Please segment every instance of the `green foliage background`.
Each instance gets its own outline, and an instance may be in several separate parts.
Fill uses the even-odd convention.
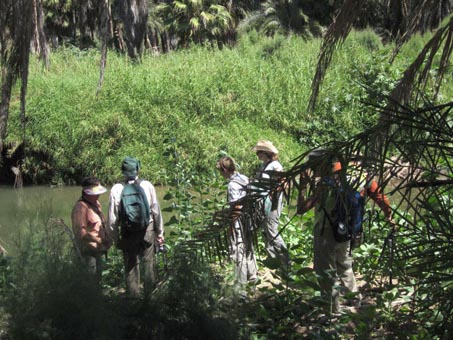
[[[119,163],[125,155],[136,155],[142,160],[144,176],[156,183],[176,184],[167,194],[174,216],[168,225],[174,227],[168,236],[171,254],[187,254],[178,249],[212,218],[212,212],[222,206],[225,198],[218,182],[202,180],[214,176],[214,164],[221,150],[230,153],[240,163],[242,173],[251,174],[257,161],[250,149],[259,138],[271,139],[281,151],[281,161],[287,169],[291,160],[307,149],[331,140],[341,140],[360,132],[375,122],[378,117],[369,104],[380,104],[368,89],[387,95],[428,37],[414,37],[393,64],[388,64],[393,46],[383,46],[371,30],[351,34],[342,48],[337,50],[323,86],[317,111],[310,116],[305,112],[319,47],[319,40],[307,41],[295,36],[264,38],[253,32],[242,38],[235,48],[219,50],[200,46],[156,57],[146,55],[138,64],[113,53],[109,54],[104,85],[100,94],[96,96],[99,54],[94,50],[82,51],[67,47],[52,54],[52,64],[48,71],[35,59],[32,63],[28,95],[26,140],[27,150],[26,176],[30,182],[75,182],[87,174],[96,174],[109,184],[119,178]],[[387,231],[378,217],[370,223],[367,242],[356,249],[357,271],[370,286],[363,289],[377,301],[363,313],[345,317],[329,325],[316,324],[318,289],[311,267],[312,251],[312,212],[291,221],[293,207],[289,205],[282,216],[285,238],[294,260],[291,272],[280,281],[255,293],[260,299],[249,305],[237,305],[223,280],[229,281],[227,268],[196,267],[193,263],[202,264],[185,255],[150,305],[136,306],[123,301],[118,287],[122,284],[120,255],[112,249],[103,279],[103,291],[94,286],[74,287],[72,278],[81,274],[64,247],[55,249],[54,244],[61,244],[51,230],[30,237],[17,258],[1,261],[0,291],[6,317],[0,318],[0,335],[14,335],[18,338],[69,338],[78,325],[73,325],[73,310],[91,308],[86,302],[87,293],[96,305],[95,314],[112,313],[102,328],[88,315],[81,315],[79,334],[102,339],[134,334],[134,338],[173,338],[196,331],[192,338],[210,338],[222,333],[225,338],[287,338],[288,334],[309,332],[312,338],[337,339],[339,334],[355,333],[359,338],[385,338],[390,331],[397,338],[412,334],[425,336],[429,325],[417,324],[418,319],[436,321],[430,308],[411,316],[406,304],[398,312],[407,318],[403,328],[391,304],[405,295],[401,291],[411,289],[410,283],[400,282],[400,291],[392,289],[380,294],[371,288],[375,280],[387,277],[393,265],[398,271],[402,266],[396,258],[390,266],[387,254],[381,262],[379,257]],[[12,108],[8,141],[21,142],[18,93]],[[452,98],[451,78],[446,77],[440,100]],[[65,311],[61,305],[62,298],[71,294]],[[257,249],[258,261],[264,258],[262,245]],[[196,182],[207,184],[209,188],[193,186]],[[356,329],[349,329],[349,321],[354,321]]]
[[[376,120],[376,115],[366,104],[370,101],[366,86],[385,93],[391,89],[403,68],[415,57],[411,48],[406,49],[392,66],[388,64],[392,46],[383,46],[376,35],[370,31],[352,33],[342,48],[338,50],[322,91],[317,111],[312,116],[305,113],[320,40],[307,41],[297,36],[265,38],[253,31],[241,39],[235,48],[219,50],[206,47],[194,46],[190,49],[159,56],[145,55],[140,63],[132,63],[128,58],[109,52],[104,84],[100,93],[96,96],[100,55],[96,50],[81,51],[74,48],[66,47],[52,54],[50,70],[45,70],[39,60],[32,60],[28,90],[26,139],[27,151],[26,181],[36,183],[60,182],[73,183],[88,174],[96,174],[109,184],[119,177],[119,164],[125,155],[134,155],[142,159],[143,175],[150,178],[156,183],[175,183],[174,164],[184,162],[186,172],[197,178],[211,176],[219,151],[226,151],[236,159],[245,173],[251,174],[257,159],[250,149],[258,139],[271,139],[281,152],[281,162],[288,168],[292,159],[308,148],[332,139],[342,139],[357,133]],[[19,118],[19,100],[12,105],[8,130],[8,141],[22,142]]]

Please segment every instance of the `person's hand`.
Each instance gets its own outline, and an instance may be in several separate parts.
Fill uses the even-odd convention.
[[[393,220],[394,219],[390,217],[388,220],[387,220],[393,231],[396,231],[397,229],[397,223]]]
[[[164,244],[164,238],[162,234],[161,236],[157,236],[156,241],[157,239],[158,244],[160,245]]]

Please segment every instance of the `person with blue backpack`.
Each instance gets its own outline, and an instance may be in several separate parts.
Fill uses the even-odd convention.
[[[143,281],[145,298],[149,297],[157,281],[156,254],[156,249],[164,245],[164,228],[162,214],[154,186],[149,181],[139,179],[140,161],[133,157],[126,157],[122,163],[121,170],[124,177],[124,181],[113,186],[110,192],[108,221],[109,229],[117,247],[122,250],[125,269],[126,292],[129,297],[136,298],[140,297],[140,265],[143,269],[144,277]]]
[[[298,212],[302,214],[311,209],[315,208],[314,225],[314,258],[313,265],[321,290],[321,296],[325,304],[326,312],[337,315],[341,310],[340,299],[341,293],[346,293],[354,296],[354,302],[356,306],[360,305],[362,297],[358,288],[353,270],[353,260],[351,250],[355,239],[360,235],[361,231],[366,200],[368,197],[374,200],[383,212],[390,225],[395,226],[392,216],[392,211],[387,197],[381,191],[377,182],[357,164],[348,164],[347,170],[328,149],[317,149],[309,153],[307,163],[311,169],[311,173],[307,172],[301,175],[301,181],[306,190],[301,190],[298,201]],[[343,286],[342,292],[337,287]]]

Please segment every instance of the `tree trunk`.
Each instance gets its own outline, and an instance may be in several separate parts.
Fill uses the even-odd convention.
[[[159,45],[158,36],[155,31],[154,29],[150,29],[150,39],[152,54],[155,55],[159,55],[159,50],[158,43]]]
[[[7,67],[2,67],[2,88],[0,108],[0,155],[2,152],[7,130],[7,125],[9,114],[9,107],[11,95],[11,91],[13,84],[13,78],[11,73]]]
[[[119,15],[124,25],[125,35],[125,40],[129,57],[135,59],[141,56],[143,52],[143,48],[148,16],[148,11],[147,0],[118,0],[119,10]]]
[[[406,19],[408,9],[405,1],[397,0],[390,0],[388,8],[389,13],[388,16],[388,27],[390,31],[393,39],[394,38],[400,37],[405,30],[407,24]]]
[[[168,32],[166,31],[161,34],[161,39],[162,49],[163,53],[167,53],[171,51],[170,38],[170,36]]]
[[[46,69],[50,68],[49,67],[49,53],[47,41],[44,30],[44,16],[43,9],[42,0],[33,0],[33,14],[34,36],[34,46],[36,52],[43,61]]]
[[[110,39],[110,8],[108,0],[103,0],[99,2],[99,28],[101,39],[101,52],[100,71],[100,75],[97,89],[96,94],[98,94],[101,88],[103,83],[105,67],[107,59],[107,51],[108,43]]]

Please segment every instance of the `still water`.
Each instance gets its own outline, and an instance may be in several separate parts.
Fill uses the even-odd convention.
[[[81,187],[77,186],[60,186],[56,187],[44,186],[31,186],[16,190],[11,186],[0,186],[0,243],[9,253],[14,252],[14,240],[22,228],[29,226],[39,227],[44,225],[50,217],[62,218],[67,226],[71,227],[71,215],[72,207],[79,198],[81,194]],[[155,186],[156,190],[161,207],[165,206],[166,202],[162,199],[168,187],[163,187]],[[100,196],[100,201],[102,205],[104,214],[107,214],[109,193]],[[167,217],[164,214],[164,223]]]

